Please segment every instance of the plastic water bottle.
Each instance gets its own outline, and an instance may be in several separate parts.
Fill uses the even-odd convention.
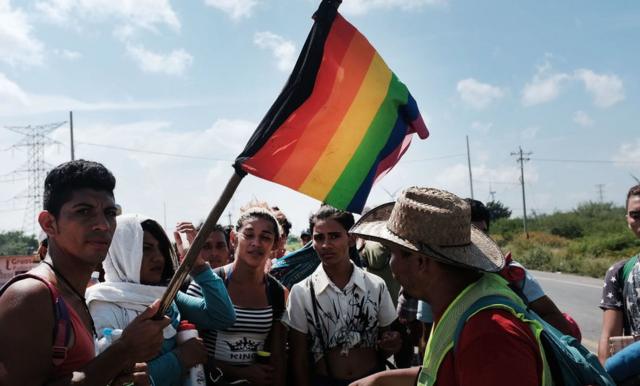
[[[190,369],[184,381],[184,386],[206,386],[206,379],[203,364],[198,364]],[[182,320],[179,325],[176,339],[179,346],[190,339],[198,337],[198,333],[194,324],[192,324],[185,320]]]
[[[103,328],[102,333],[103,337],[98,340],[95,346],[96,350],[96,355],[97,355],[105,351],[115,340],[119,339],[122,333],[123,329],[119,329]]]

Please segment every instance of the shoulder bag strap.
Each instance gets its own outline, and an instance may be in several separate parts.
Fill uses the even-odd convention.
[[[318,314],[318,308],[313,281],[310,277],[309,281],[310,287],[311,304],[313,309],[314,322],[317,333],[318,331],[318,336],[325,360],[327,371],[328,377],[335,379],[333,375],[332,369],[330,364],[330,360],[328,354],[328,349],[324,339],[322,328],[322,322]]]

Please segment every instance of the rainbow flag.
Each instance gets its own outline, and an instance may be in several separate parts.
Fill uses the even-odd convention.
[[[399,160],[409,146],[413,132],[423,139],[429,135],[415,101],[404,84],[400,82],[366,38],[336,11],[339,0],[324,0],[314,16],[315,22],[287,84],[254,133],[246,147],[236,160],[234,166],[238,172],[252,174],[288,187],[339,208],[361,213],[373,184],[388,172]]]

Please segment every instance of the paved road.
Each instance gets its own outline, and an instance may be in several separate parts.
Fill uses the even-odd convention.
[[[568,313],[576,320],[580,327],[582,332],[583,338],[582,342],[586,347],[595,352],[597,348],[601,325],[602,312],[598,307],[601,295],[602,287],[602,280],[566,274],[534,271],[530,271],[542,286],[545,292],[556,304],[562,311]]]

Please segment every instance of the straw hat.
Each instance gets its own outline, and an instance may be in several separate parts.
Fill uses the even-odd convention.
[[[432,188],[411,187],[403,191],[395,203],[388,203],[377,207],[363,215],[351,229],[351,233],[363,238],[393,244],[406,249],[423,254],[445,263],[491,272],[501,271],[505,263],[505,259],[498,245],[490,238],[471,224],[471,213],[469,203],[449,192]]]

